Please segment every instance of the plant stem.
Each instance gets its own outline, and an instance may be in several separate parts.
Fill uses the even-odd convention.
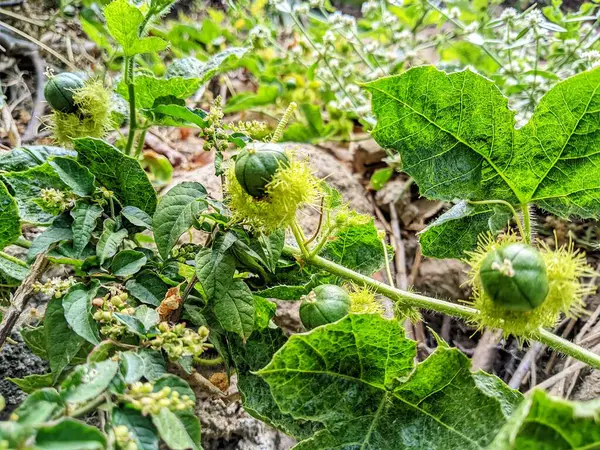
[[[29,267],[26,262],[23,261],[17,258],[2,251],[0,251],[0,257],[1,257],[14,263],[20,266],[27,268]]]
[[[522,204],[521,209],[523,217],[524,229],[525,234],[524,237],[525,241],[529,244],[531,243],[531,221],[530,217],[529,206],[526,204]]]
[[[321,268],[335,275],[351,280],[359,285],[367,287],[378,293],[386,296],[391,299],[404,303],[410,306],[433,311],[459,318],[472,322],[476,319],[478,311],[471,307],[453,303],[402,290],[389,286],[370,277],[356,272],[319,256],[313,256],[303,262]],[[577,345],[559,337],[544,329],[539,329],[532,338],[539,341],[556,350],[581,361],[595,368],[600,369],[600,356],[593,353]],[[285,245],[283,250],[284,254],[298,258],[302,258],[303,254],[300,250],[289,245]]]
[[[31,242],[22,237],[19,237],[15,243],[14,241],[14,245],[20,246],[20,247],[29,249],[31,246],[32,245]]]
[[[66,415],[73,417],[78,417],[86,414],[94,410],[100,406],[100,405],[106,401],[105,396],[101,396],[87,404],[75,410],[71,413]]]
[[[130,111],[128,139],[125,150],[125,154],[131,155],[134,143],[137,126],[136,106],[135,97],[134,74],[134,57],[126,57],[125,62],[124,74],[125,82],[128,88],[129,104]]]
[[[311,257],[304,243],[305,241],[301,231],[298,224],[295,219],[291,224],[291,229],[294,236],[301,252],[305,259],[310,259]]]
[[[388,256],[387,245],[385,241],[385,239],[381,239],[381,242],[384,255],[385,265],[386,274],[388,279],[388,284],[393,287],[394,287],[394,281],[392,276],[391,269]]]
[[[146,134],[147,132],[147,128],[143,128],[145,129],[142,129],[141,133],[138,139],[138,142],[135,154],[135,159],[139,158],[142,152],[144,147]]]

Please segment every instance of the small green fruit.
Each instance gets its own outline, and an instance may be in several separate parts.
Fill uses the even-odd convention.
[[[44,95],[48,103],[54,110],[66,113],[73,113],[77,111],[77,105],[76,105],[73,97],[76,90],[80,89],[84,86],[84,82],[82,78],[75,74],[66,72],[56,75],[49,79],[44,88]]]
[[[351,302],[349,295],[344,289],[336,285],[325,284],[317,287],[305,298],[300,307],[300,317],[303,324],[307,329],[312,329],[316,327],[334,322],[344,317],[349,313]]]
[[[260,198],[264,196],[266,187],[280,167],[289,167],[289,159],[277,144],[260,144],[244,150],[238,155],[235,165],[235,175],[237,180],[245,191],[250,195],[256,198]]]
[[[484,293],[488,295],[493,301],[512,311],[530,311],[542,304],[548,295],[549,282],[545,264],[539,251],[530,246],[519,243],[515,243],[489,253],[484,260],[480,269],[480,276]]]

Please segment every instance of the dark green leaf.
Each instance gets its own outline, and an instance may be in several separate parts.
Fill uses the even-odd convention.
[[[116,255],[113,260],[111,266],[112,271],[115,276],[124,277],[130,276],[138,272],[147,262],[147,258],[145,254],[141,252],[133,250],[123,250]]]
[[[89,204],[81,202],[77,202],[75,206],[71,211],[71,215],[73,219],[72,229],[73,245],[73,250],[76,255],[80,255],[91,239],[92,233],[96,227],[97,220],[102,216],[103,208],[96,204]]]
[[[188,449],[198,450],[200,445],[199,433],[200,429],[200,425],[196,416],[185,415],[185,423],[179,415],[172,412],[166,408],[162,408],[159,413],[152,416],[152,420],[159,432],[160,437],[164,440],[168,447],[173,450],[190,450]]]
[[[159,441],[156,430],[150,418],[143,416],[139,411],[123,407],[113,409],[112,418],[113,424],[117,426],[122,425],[126,426],[131,434],[137,445],[137,450],[158,450],[158,443]]]
[[[57,217],[47,229],[35,237],[29,250],[27,256],[28,261],[33,261],[38,254],[48,250],[50,246],[56,243],[64,241],[72,240],[73,236],[72,229],[72,218],[66,213]]]
[[[95,345],[100,342],[100,338],[96,321],[92,318],[92,302],[98,291],[100,284],[97,280],[93,280],[88,288],[82,283],[74,284],[63,299],[63,305],[66,321],[77,334],[89,342]]]
[[[145,374],[145,368],[144,359],[136,353],[132,351],[129,351],[120,353],[121,370],[126,384],[131,384],[140,380]]]
[[[154,213],[156,206],[156,194],[147,176],[136,159],[125,155],[113,146],[99,139],[88,138],[74,139],[74,147],[79,153],[78,159],[81,164],[88,168],[100,183],[113,192],[123,206],[135,206],[150,215]]]
[[[141,349],[138,354],[144,361],[144,376],[148,381],[153,381],[158,379],[166,373],[166,364],[164,359],[160,352],[154,350],[146,349]]]
[[[489,444],[521,400],[521,394],[506,387],[490,396],[489,386],[479,387],[479,378],[470,372],[470,360],[459,351],[440,342],[435,352],[415,368],[416,343],[405,338],[401,324],[396,320],[387,320],[377,315],[350,315],[335,323],[318,328],[307,334],[296,334],[277,352],[268,366],[258,372],[269,384],[273,395],[282,412],[297,418],[322,424],[325,428],[298,445],[297,449],[363,449],[392,450],[433,448],[444,449],[478,450]],[[499,379],[496,386],[503,385]]]
[[[47,359],[45,333],[43,324],[34,328],[24,327],[20,332],[23,339],[29,349],[36,355],[43,359]]]
[[[55,389],[45,387],[29,395],[17,409],[15,413],[18,417],[18,422],[25,425],[38,425],[49,420],[57,413],[64,411],[65,405],[60,395]]]
[[[122,209],[121,214],[130,222],[134,225],[146,228],[146,229],[151,230],[153,229],[152,224],[152,218],[145,212],[138,208],[134,206],[127,206]]]
[[[15,199],[10,194],[4,184],[0,180],[0,250],[16,241],[21,234],[21,229],[18,205]]]
[[[505,207],[498,207],[498,205],[472,205],[463,200],[443,214],[419,233],[419,239],[423,255],[430,257],[443,258],[465,258],[464,252],[473,250],[477,245],[479,236],[488,232],[496,234],[506,227],[512,216],[511,212]]]
[[[100,396],[106,390],[117,373],[118,369],[118,362],[109,359],[98,363],[91,363],[77,366],[75,369],[62,384],[62,396],[67,402],[75,404],[87,402]]]
[[[25,279],[29,273],[29,268],[19,264],[8,258],[0,254],[0,279],[4,278],[8,281],[21,281]]]
[[[95,192],[95,176],[85,167],[81,166],[78,162],[71,158],[65,157],[56,157],[49,161],[49,163],[64,183],[70,188],[72,192],[81,197],[90,196]]]
[[[135,77],[135,96],[137,107],[144,109],[150,109],[161,103],[162,99],[170,97],[178,99],[185,99],[191,96],[200,88],[201,82],[200,78],[185,78],[181,77],[165,78],[159,78],[149,75],[139,75]],[[122,81],[117,88],[117,92],[127,99],[129,99],[129,93],[126,85]]]
[[[45,374],[34,374],[28,375],[22,378],[13,378],[7,377],[6,379],[10,381],[19,387],[24,393],[30,394],[39,389],[52,386],[53,382],[53,377],[51,373]]]
[[[55,382],[63,371],[71,362],[83,346],[85,340],[71,330],[65,318],[62,300],[57,298],[51,298],[48,304],[44,321],[44,329],[47,355]]]
[[[154,306],[159,306],[161,302],[164,298],[169,288],[167,284],[163,282],[159,276],[152,272],[145,271],[137,275],[134,279],[128,280],[125,286],[128,292],[138,300],[144,303],[150,304]]]
[[[191,227],[195,222],[199,213],[203,210],[207,208],[207,204],[204,200],[208,194],[205,189],[200,183],[194,182],[183,182],[168,191],[166,195],[162,198],[154,215],[153,222],[156,243],[161,256],[166,259],[170,251],[181,235]]]
[[[60,422],[40,428],[36,437],[36,448],[43,450],[96,450],[105,449],[107,444],[105,436],[96,428],[71,419],[63,419]]]
[[[117,224],[111,219],[105,219],[103,232],[96,246],[96,254],[99,264],[103,264],[107,259],[113,257],[117,252],[118,248],[126,237],[127,237],[128,233],[126,229],[116,230]]]
[[[0,156],[0,166],[5,171],[15,171],[13,172],[23,171],[42,164],[52,157],[59,156],[64,156],[77,157],[76,152],[59,147],[45,146],[28,146],[16,148],[9,152],[3,152]]]

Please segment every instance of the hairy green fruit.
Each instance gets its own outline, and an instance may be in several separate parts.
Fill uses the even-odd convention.
[[[300,317],[305,328],[310,329],[337,321],[347,315],[350,311],[351,301],[349,294],[341,287],[334,285],[325,284],[317,287],[305,298],[300,307]]]
[[[480,274],[483,290],[493,301],[512,311],[530,311],[542,304],[548,295],[549,287],[549,282],[545,263],[540,252],[530,246],[519,243],[514,243],[504,247],[490,252],[483,262],[480,270]]]
[[[48,103],[55,111],[59,111],[65,113],[72,113],[76,112],[78,108],[74,98],[75,91],[83,88],[84,82],[82,78],[76,74],[65,72],[52,77],[46,84],[44,88],[44,95]]]
[[[273,178],[277,170],[281,167],[288,167],[290,163],[288,158],[278,145],[274,144],[260,144],[244,150],[238,156],[235,165],[235,174],[236,178],[244,190],[250,195],[256,198],[264,197],[266,187]]]

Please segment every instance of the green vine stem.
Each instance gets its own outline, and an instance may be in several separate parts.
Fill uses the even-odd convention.
[[[129,120],[129,130],[127,143],[125,149],[125,154],[131,155],[133,148],[137,126],[136,104],[135,97],[134,74],[134,57],[126,57],[124,64],[124,80],[128,90],[130,115]]]
[[[520,234],[523,239],[526,243],[531,243],[531,234],[529,230],[529,213],[527,205],[522,205],[523,211],[527,210],[527,219],[524,229],[521,220],[521,219],[514,208],[511,204],[503,200],[486,200],[484,201],[468,201],[469,204],[476,205],[493,204],[497,204],[505,206],[509,208],[517,225]],[[525,219],[525,212],[523,212],[524,221]]]
[[[28,268],[29,267],[26,262],[22,261],[22,260],[17,258],[2,251],[0,251],[0,257],[1,257],[14,263],[20,266]]]
[[[407,305],[441,313],[471,322],[475,321],[478,311],[471,307],[452,303],[411,292],[405,291],[389,286],[370,277],[356,272],[319,256],[313,256],[304,260],[304,263],[318,267],[338,276],[348,279],[359,285],[367,287],[378,293]],[[600,370],[600,356],[569,341],[557,336],[547,330],[539,329],[532,338],[566,355],[570,356]],[[289,245],[285,245],[283,251],[286,255],[302,259],[304,254],[299,249]]]

